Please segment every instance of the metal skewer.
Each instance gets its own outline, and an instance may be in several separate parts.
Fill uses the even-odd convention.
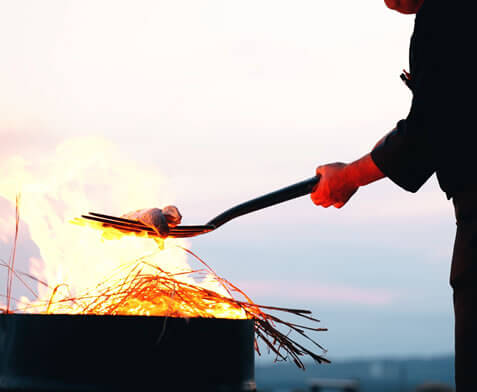
[[[169,236],[177,238],[192,237],[210,232],[221,226],[234,218],[281,203],[293,199],[310,194],[319,183],[320,177],[316,176],[306,180],[278,190],[238,205],[222,213],[204,225],[181,225],[174,227],[170,227]],[[135,232],[133,233],[145,232],[151,236],[158,236],[157,232],[152,228],[143,224],[139,221],[97,213],[91,212],[87,215],[82,215],[82,218],[102,223],[106,227],[111,227],[124,232]]]

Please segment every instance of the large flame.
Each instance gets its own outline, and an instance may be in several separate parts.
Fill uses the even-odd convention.
[[[188,244],[182,239],[166,239],[163,244],[152,238],[137,236],[125,236],[112,229],[99,230],[91,225],[85,226],[71,224],[71,219],[93,209],[116,215],[140,208],[162,206],[173,202],[164,180],[159,173],[148,168],[139,167],[107,141],[95,138],[73,140],[60,144],[52,154],[32,162],[18,156],[2,158],[0,165],[0,196],[8,200],[14,208],[16,194],[21,193],[21,219],[27,226],[32,240],[39,249],[40,257],[29,257],[29,273],[46,284],[37,284],[37,298],[21,297],[12,307],[19,311],[57,313],[92,313],[105,314],[114,310],[114,314],[163,315],[239,318],[248,317],[241,306],[226,300],[231,297],[228,291],[212,272],[203,273],[198,281],[191,272],[187,254],[183,248]],[[199,289],[201,294],[209,292],[225,299],[221,302],[202,300],[201,306],[190,306],[171,295],[146,295],[131,295],[117,306],[118,296],[109,298],[104,294],[111,288],[139,283],[133,272],[141,270],[141,277],[159,279],[148,284],[159,284],[163,277],[172,277],[183,288]],[[13,224],[6,222],[0,227],[0,242],[11,240],[14,230]],[[86,306],[84,300],[70,301],[74,298],[102,298],[98,306]]]

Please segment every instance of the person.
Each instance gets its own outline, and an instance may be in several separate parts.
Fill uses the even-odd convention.
[[[390,8],[404,14],[416,14],[410,46],[410,73],[404,72],[401,77],[412,91],[413,97],[409,114],[388,134],[384,136],[368,154],[352,163],[333,163],[317,167],[316,172],[322,178],[311,195],[312,201],[318,206],[342,208],[360,187],[386,177],[401,187],[411,192],[417,192],[432,174],[436,173],[441,188],[453,202],[457,221],[457,229],[452,261],[450,282],[453,289],[455,324],[455,376],[457,391],[477,391],[477,380],[474,374],[477,367],[477,307],[477,186],[475,142],[476,126],[474,122],[477,61],[473,52],[476,38],[474,18],[475,5],[471,1],[427,0],[385,0],[385,4]]]

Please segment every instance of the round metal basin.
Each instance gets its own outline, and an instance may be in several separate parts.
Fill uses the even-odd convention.
[[[189,390],[226,391],[254,391],[254,320],[239,320],[194,318],[190,319],[136,316],[51,315],[1,314],[0,319],[0,390],[19,391],[173,391]]]

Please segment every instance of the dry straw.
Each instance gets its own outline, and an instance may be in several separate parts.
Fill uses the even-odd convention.
[[[259,341],[263,342],[266,348],[275,354],[277,361],[292,360],[299,368],[304,369],[303,357],[310,357],[318,363],[329,362],[327,359],[302,345],[293,336],[298,336],[300,340],[307,340],[316,348],[325,353],[325,349],[309,336],[310,332],[327,331],[314,325],[319,322],[308,310],[283,308],[256,304],[240,289],[228,281],[218,276],[203,260],[186,248],[179,247],[202,264],[203,268],[175,274],[166,271],[142,258],[131,264],[125,265],[116,270],[111,277],[100,283],[93,290],[77,295],[70,295],[67,284],[50,287],[51,293],[48,300],[25,304],[12,296],[12,283],[14,277],[29,290],[32,295],[37,295],[26,280],[32,280],[37,284],[48,285],[44,282],[29,274],[18,272],[14,268],[19,221],[19,196],[17,199],[15,235],[12,253],[8,263],[0,260],[0,264],[8,269],[6,299],[6,306],[1,310],[5,313],[21,312],[50,314],[54,313],[112,315],[135,315],[137,311],[133,304],[138,303],[143,311],[138,314],[157,315],[168,317],[214,317],[214,310],[221,307],[241,312],[244,318],[255,320],[255,349],[260,355]],[[223,295],[195,284],[184,282],[184,276],[192,278],[186,282],[195,282],[206,276],[212,276],[225,290],[228,295]],[[269,312],[285,313],[307,320],[312,326],[302,325],[283,320]],[[279,331],[285,328],[287,333]]]

